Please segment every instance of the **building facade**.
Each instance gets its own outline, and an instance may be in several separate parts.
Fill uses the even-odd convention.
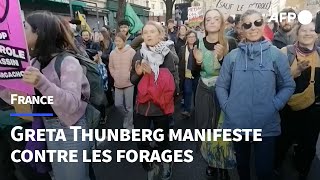
[[[109,11],[107,19],[107,24],[111,29],[115,29],[117,28],[116,15],[118,11],[118,1],[116,0],[108,0],[107,3],[106,7],[108,10]],[[135,4],[131,4],[129,0],[126,2],[129,2],[131,5],[133,9],[142,22],[142,23],[146,23],[149,19],[149,14],[150,8],[148,8],[148,7]]]
[[[99,30],[102,26],[106,25],[113,29],[117,28],[116,18],[116,14],[118,10],[118,1],[116,0],[70,0],[20,0],[21,7],[22,11],[22,16],[25,17],[30,13],[34,11],[41,10],[47,10],[53,12],[53,13],[64,17],[69,20],[73,14],[74,17],[75,12],[78,11],[85,16],[86,20],[90,27],[94,30]],[[149,8],[145,6],[147,2],[144,0],[133,0],[140,4],[131,4],[134,10],[144,24],[149,18],[149,12],[150,12]],[[69,1],[72,5],[72,13],[70,10]]]
[[[108,11],[106,8],[105,2],[101,1],[77,0],[71,0],[72,8],[72,12],[70,12],[69,0],[20,0],[20,3],[22,11],[23,17],[27,16],[31,12],[39,10],[46,10],[58,15],[62,16],[69,20],[74,16],[75,12],[78,11],[83,14],[84,14],[88,24],[93,30],[97,30],[103,26],[108,13]]]

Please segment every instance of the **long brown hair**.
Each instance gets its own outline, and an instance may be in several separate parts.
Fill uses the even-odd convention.
[[[74,37],[71,36],[69,27],[66,27],[59,17],[49,12],[45,11],[39,11],[31,13],[26,19],[26,22],[31,26],[33,33],[37,33],[38,36],[34,50],[30,52],[30,56],[37,58],[43,68],[48,65],[52,59],[52,55],[63,51],[67,49],[72,50],[76,52],[79,52],[74,43]]]
[[[189,29],[186,25],[181,25],[179,28],[177,35],[177,38],[181,37],[180,36],[180,30],[183,26],[186,30],[186,33],[187,31],[188,33]],[[183,40],[186,40],[186,38],[185,36]]]
[[[111,43],[111,37],[109,32],[105,30],[101,30],[100,33],[101,33],[103,37],[103,41],[100,42],[101,50],[104,51],[109,48],[109,47]]]
[[[204,18],[204,22],[203,20],[204,25],[204,29],[205,27],[206,29],[206,19],[208,12],[213,11],[215,11],[219,13],[221,22],[220,27],[218,34],[218,41],[224,48],[224,57],[228,52],[229,50],[227,38],[225,36],[225,31],[224,33],[225,28],[225,24],[224,15],[217,9],[212,9],[210,10],[209,10],[205,13]],[[208,32],[207,32],[205,28],[205,34],[207,36],[208,36]]]

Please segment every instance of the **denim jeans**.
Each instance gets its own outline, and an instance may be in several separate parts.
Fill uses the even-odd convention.
[[[245,142],[247,141],[234,142],[234,148],[236,153],[237,167],[240,180],[249,180],[251,179],[250,174],[250,164],[251,146],[253,143],[254,150],[255,162],[255,166],[257,178],[259,180],[272,180],[273,176],[274,149],[275,145],[276,137],[263,137],[261,142]]]
[[[78,163],[62,162],[53,162],[51,163],[55,180],[90,180],[89,173],[89,163],[83,163],[83,150],[87,150],[87,153],[90,149],[90,141],[84,141],[86,142],[81,141],[81,131],[79,130],[77,131],[78,141],[74,141],[74,136],[73,132],[70,128],[63,125],[61,123],[58,119],[48,119],[44,120],[45,129],[63,129],[67,141],[50,141],[46,138],[47,146],[48,150],[78,150],[77,157]],[[87,128],[86,123],[86,118],[82,118],[73,126],[80,126],[84,129]],[[57,159],[56,153],[53,157]]]
[[[195,95],[199,79],[199,77],[196,77],[193,79],[186,78],[184,81],[184,89],[183,93],[184,101],[184,106],[183,104],[184,111],[191,112],[191,107],[193,101],[194,103],[194,99],[192,101],[192,94],[194,94],[194,98],[195,98]]]

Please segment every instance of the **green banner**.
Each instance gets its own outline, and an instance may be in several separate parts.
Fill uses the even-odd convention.
[[[127,19],[130,23],[130,32],[131,34],[135,34],[136,33],[142,29],[144,25],[133,9],[129,3],[127,3],[126,6],[125,15],[125,19]]]

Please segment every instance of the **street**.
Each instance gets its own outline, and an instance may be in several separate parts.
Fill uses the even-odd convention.
[[[142,180],[147,179],[147,174],[142,168],[141,163],[131,163],[127,162],[117,163],[116,161],[115,152],[119,149],[128,150],[132,149],[137,150],[137,145],[133,142],[103,142],[98,145],[98,149],[110,149],[112,152],[112,162],[108,163],[94,163],[94,169],[96,174],[97,180]],[[192,163],[175,163],[173,166],[173,171],[172,180],[206,180],[207,178],[205,172],[206,167],[206,163],[203,159],[202,156],[194,151],[193,154],[194,159]],[[282,172],[278,180],[298,180],[297,173],[292,166],[291,159],[289,155],[284,164]],[[105,129],[105,127],[114,129],[118,128],[122,128],[122,116],[120,112],[114,108],[109,109],[110,113],[109,112],[108,124],[105,126],[100,127]],[[176,105],[175,122],[175,129],[190,129],[194,128],[193,123],[194,122],[192,118],[188,119],[183,117],[177,107],[181,107],[178,105]],[[195,146],[193,142],[172,142],[172,149],[186,150],[191,148],[193,151]],[[238,180],[237,172],[235,168],[234,170],[229,171],[231,176],[231,180]],[[308,180],[320,180],[314,177]]]

